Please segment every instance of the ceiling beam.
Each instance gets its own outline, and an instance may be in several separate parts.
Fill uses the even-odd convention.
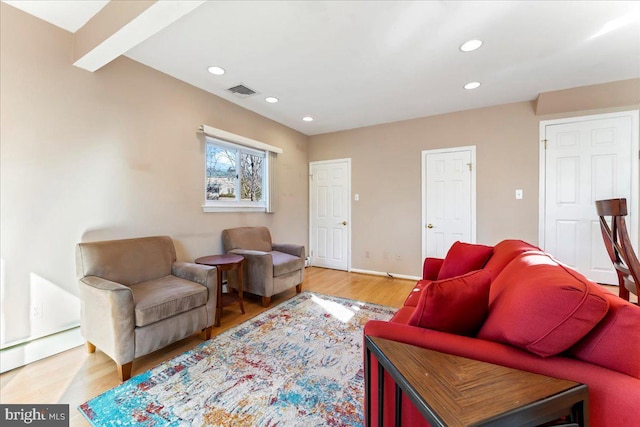
[[[111,1],[80,29],[74,35],[74,61],[73,65],[94,72],[193,10],[205,2],[205,0],[175,1],[168,1],[145,0],[141,1]]]

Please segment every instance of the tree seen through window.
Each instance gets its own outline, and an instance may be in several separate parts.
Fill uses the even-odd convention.
[[[213,141],[208,140],[206,146],[206,201],[229,201],[264,202],[264,179],[265,153],[242,148],[232,148],[225,144],[217,144]]]

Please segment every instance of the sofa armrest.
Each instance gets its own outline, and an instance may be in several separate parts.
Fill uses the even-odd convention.
[[[273,243],[272,246],[273,250],[285,253],[301,258],[305,259],[305,247],[303,246],[291,244],[277,244]]]
[[[217,274],[216,267],[198,264],[183,262],[174,262],[172,266],[172,273],[174,276],[200,284],[210,289],[216,289]]]
[[[255,294],[265,296],[271,296],[273,293],[273,277],[274,273],[273,264],[273,259],[271,253],[262,251],[241,249],[234,249],[228,252],[244,256],[245,260],[243,267],[243,290]],[[235,275],[228,275],[232,287],[237,288],[235,284]]]
[[[428,280],[436,280],[439,272],[444,261],[444,259],[427,257],[424,261],[423,266],[423,279]]]
[[[637,410],[640,405],[640,379],[609,369],[563,355],[542,358],[526,351],[500,343],[390,322],[371,320],[365,324],[364,335],[388,339],[437,351],[535,373],[582,383],[588,385],[590,400],[590,415],[591,425],[608,426],[635,425],[637,421]],[[410,423],[414,419],[423,419],[412,403],[403,397],[403,425],[425,425],[418,422]],[[385,395],[394,396],[393,381],[385,376]],[[377,387],[377,361],[372,356],[372,386]],[[385,413],[393,413],[391,404],[385,398]],[[372,409],[377,409],[377,393],[372,393]]]
[[[97,347],[112,358],[117,363],[121,365],[131,362],[134,358],[135,348],[135,338],[134,333],[135,325],[134,302],[131,289],[124,285],[94,276],[86,276],[79,279],[79,287],[81,303],[82,333],[85,339]]]
[[[181,262],[174,262],[172,266],[172,274],[177,277],[203,285],[208,289],[207,308],[207,327],[212,326],[215,321],[215,316],[218,292],[217,291],[217,268],[213,266],[202,265],[193,263]]]

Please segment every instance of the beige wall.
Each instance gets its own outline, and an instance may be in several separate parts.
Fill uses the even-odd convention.
[[[2,3],[0,44],[1,198],[0,202],[2,277],[3,344],[19,339],[44,335],[79,321],[73,247],[80,241],[164,234],[174,237],[179,260],[187,260],[222,251],[220,233],[223,228],[248,225],[267,225],[277,241],[308,245],[308,172],[306,136],[226,101],[124,57],[93,73],[72,67],[73,35]],[[203,213],[201,207],[204,196],[204,141],[195,131],[200,124],[206,124],[281,147],[285,153],[279,156],[279,210],[276,214],[252,213]],[[44,305],[41,317],[33,319],[30,312],[34,301]]]
[[[547,111],[559,112],[556,103],[569,112],[536,117],[535,102],[523,102],[452,113],[309,137],[309,162],[342,158],[352,158],[352,268],[417,276],[421,276],[421,152],[425,150],[476,145],[477,201],[477,242],[492,245],[506,238],[519,238],[537,245],[538,238],[539,179],[539,122],[542,120],[640,108],[640,94],[632,98],[634,105],[621,105],[620,97],[605,98],[607,84],[569,91],[570,100],[557,93],[545,98]],[[598,97],[598,106],[608,106],[597,110],[580,111],[580,105],[591,106],[594,92]],[[637,88],[640,79],[626,81],[628,91]],[[523,189],[524,199],[519,201],[514,198],[515,189]],[[353,194],[359,194],[361,200],[353,202]],[[612,84],[619,94],[619,82]]]
[[[597,86],[597,111],[590,100],[595,93],[589,88],[543,97],[545,111],[556,114],[536,117],[534,101],[459,112],[310,137],[306,136],[126,58],[120,58],[94,74],[72,66],[73,35],[1,3],[0,38],[0,244],[2,263],[2,343],[42,335],[78,321],[73,250],[78,241],[164,234],[173,236],[181,260],[221,251],[220,231],[227,227],[262,224],[270,227],[277,241],[308,244],[308,162],[348,157],[352,159],[352,194],[360,194],[360,201],[352,203],[352,268],[420,276],[421,256],[421,151],[474,144],[477,148],[477,241],[491,245],[505,238],[520,238],[537,244],[538,229],[538,132],[540,120],[636,108],[640,107],[639,100],[627,106],[607,97],[607,85]],[[279,157],[279,211],[275,214],[204,214],[201,209],[203,199],[203,141],[194,131],[201,124],[211,125],[283,148],[285,153]],[[33,302],[45,304],[41,319],[29,318]],[[524,189],[524,200],[514,200],[514,189]]]

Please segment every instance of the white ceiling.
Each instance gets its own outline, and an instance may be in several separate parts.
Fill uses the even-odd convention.
[[[4,2],[22,10],[59,27],[74,33],[83,26],[86,22],[103,8],[110,0],[73,1],[67,0],[3,0]]]
[[[205,90],[308,135],[316,134],[462,110],[534,99],[541,92],[640,77],[640,1],[208,1],[128,51],[126,56]],[[64,16],[75,16],[80,4],[92,3],[97,12],[102,6],[89,1],[35,2],[16,3],[57,3]],[[240,98],[225,90],[241,83],[260,93],[247,98]],[[464,53],[459,50],[461,43],[473,38],[483,39],[484,45],[476,52]],[[78,29],[77,23],[65,26],[40,10],[38,16],[72,32]],[[228,72],[222,76],[214,76],[206,71],[211,64],[221,66]],[[480,88],[469,91],[462,86],[471,81],[482,82]],[[267,96],[276,96],[281,102],[270,105],[263,100]],[[304,115],[314,116],[314,122],[302,122]]]

